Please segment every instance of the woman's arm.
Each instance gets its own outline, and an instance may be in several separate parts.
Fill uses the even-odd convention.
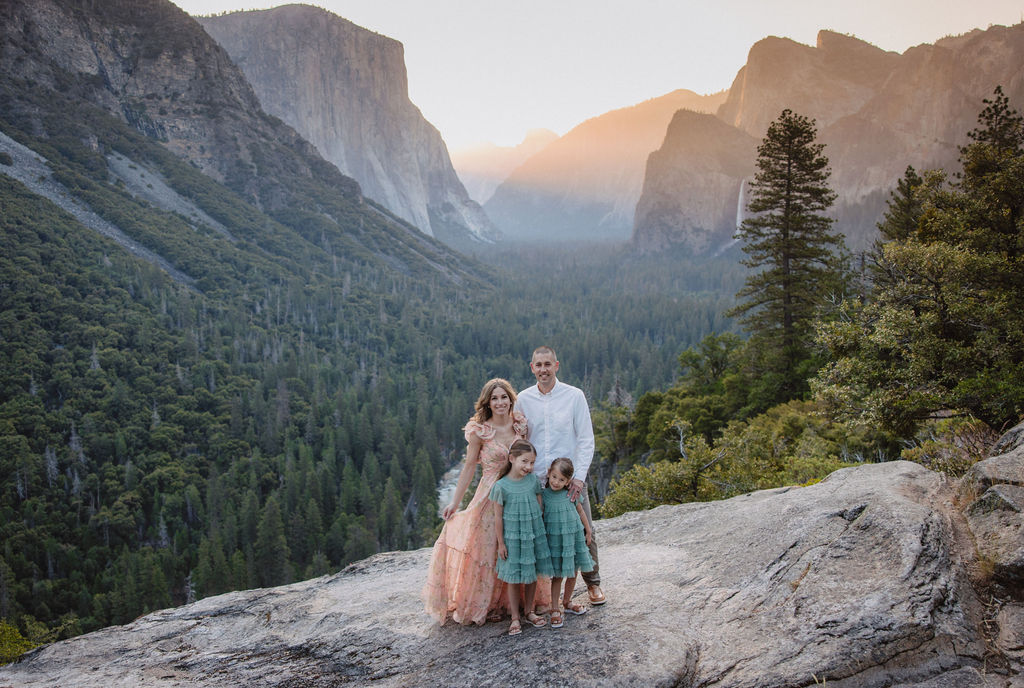
[[[452,502],[444,508],[441,515],[444,520],[448,520],[456,512],[475,473],[482,441],[474,432],[469,440],[464,464],[460,472]]]
[[[592,530],[581,504],[577,501],[575,506],[584,528],[585,536],[585,541],[588,546],[591,544],[592,534]]]
[[[503,505],[497,502],[493,502],[493,506],[494,510],[497,540],[498,556],[501,559],[507,559],[507,551],[504,540],[503,533]]]

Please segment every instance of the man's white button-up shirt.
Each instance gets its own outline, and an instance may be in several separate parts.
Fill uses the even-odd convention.
[[[537,449],[537,460],[534,466],[534,472],[543,482],[552,460],[561,457],[571,458],[574,466],[574,478],[585,482],[593,457],[595,446],[593,429],[588,404],[582,390],[556,380],[551,392],[543,394],[536,385],[523,390],[518,396],[515,407],[527,417],[529,428],[528,438]]]

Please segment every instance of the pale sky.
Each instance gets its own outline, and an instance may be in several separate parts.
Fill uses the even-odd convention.
[[[755,41],[769,35],[784,36],[812,46],[820,28],[853,35],[884,49],[902,52],[909,47],[996,24],[1013,25],[1024,20],[1024,0],[502,0],[321,0],[313,3],[357,24],[404,43],[410,97],[453,150],[486,140],[503,146],[518,143],[529,129],[544,127],[562,134],[586,119],[682,88],[709,94],[729,87]],[[189,14],[206,14],[243,9],[262,9],[290,3],[277,0],[172,0]]]

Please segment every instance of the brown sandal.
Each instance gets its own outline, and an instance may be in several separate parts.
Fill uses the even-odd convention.
[[[525,615],[525,620],[535,627],[539,628],[548,624],[545,619],[534,612],[531,612]]]
[[[561,612],[556,610],[551,612],[550,618],[550,622],[551,628],[561,628],[564,624],[564,620]]]
[[[511,623],[509,628],[508,635],[511,636],[517,635],[522,632],[521,625],[519,619],[514,619]]]

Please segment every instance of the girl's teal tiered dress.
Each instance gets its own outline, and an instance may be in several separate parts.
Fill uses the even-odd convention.
[[[544,524],[537,496],[541,491],[540,483],[533,473],[517,481],[506,476],[495,483],[490,492],[490,500],[503,505],[503,535],[508,554],[507,559],[497,558],[497,574],[499,579],[511,584],[535,583],[539,575],[552,575],[551,564]]]
[[[563,489],[556,492],[547,487],[543,491],[543,515],[553,571],[552,577],[565,578],[575,577],[577,570],[585,572],[592,571],[594,564],[587,547],[583,525],[575,505],[568,497],[568,490]]]

